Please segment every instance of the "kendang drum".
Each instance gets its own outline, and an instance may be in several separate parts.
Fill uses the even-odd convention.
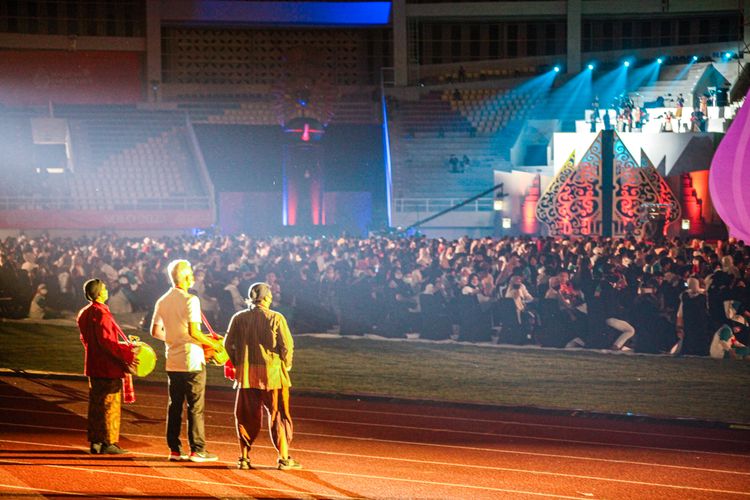
[[[140,342],[132,344],[139,349],[136,350],[135,357],[136,363],[130,367],[130,372],[139,377],[144,377],[150,374],[154,370],[156,363],[156,354],[152,347],[145,343]]]
[[[212,364],[218,366],[224,366],[229,360],[229,356],[226,350],[222,344],[215,346],[208,345],[204,344],[203,346],[205,360],[207,364]]]

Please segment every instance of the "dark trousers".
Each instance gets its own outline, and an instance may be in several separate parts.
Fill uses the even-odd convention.
[[[181,431],[183,403],[187,402],[188,432],[188,439],[191,452],[200,452],[205,450],[204,414],[205,400],[206,372],[204,368],[201,372],[167,372],[169,389],[169,399],[167,421],[167,443],[171,451],[180,452],[181,448],[180,435]]]
[[[293,436],[293,424],[290,413],[289,402],[289,388],[285,387],[281,389],[271,390],[249,389],[238,389],[236,393],[235,410],[236,427],[242,456],[249,456],[250,449],[257,437],[261,428],[262,412],[265,408],[268,418],[268,423],[272,441],[276,450],[280,451],[280,440],[282,429],[286,437],[287,443],[291,444]]]

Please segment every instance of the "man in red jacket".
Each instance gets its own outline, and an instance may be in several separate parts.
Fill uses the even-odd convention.
[[[89,378],[88,435],[91,454],[120,454],[128,452],[118,446],[119,437],[123,383],[122,379],[128,372],[128,367],[138,363],[135,359],[136,349],[127,344],[118,342],[118,336],[121,332],[105,302],[108,298],[108,291],[104,283],[98,279],[90,279],[84,285],[84,293],[90,303],[79,312],[77,322],[80,332],[80,337],[85,349],[85,373]]]

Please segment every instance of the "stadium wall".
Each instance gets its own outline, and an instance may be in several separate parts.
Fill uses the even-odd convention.
[[[134,104],[144,100],[142,54],[135,52],[69,51],[41,50],[37,51],[5,50],[0,53],[0,103],[11,106],[45,105],[49,102],[65,104]]]

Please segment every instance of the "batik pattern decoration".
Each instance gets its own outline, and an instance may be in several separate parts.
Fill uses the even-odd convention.
[[[603,210],[612,210],[612,235],[617,236],[628,234],[638,235],[642,234],[644,221],[641,208],[644,204],[664,204],[668,206],[666,225],[675,222],[680,216],[678,201],[646,155],[642,152],[642,161],[638,163],[615,132],[612,151],[602,151],[602,134],[600,133],[583,156],[579,163],[575,166],[575,151],[571,154],[563,167],[540,199],[536,209],[537,218],[547,226],[551,235],[585,236],[602,234]],[[611,154],[613,162],[612,207],[603,207],[602,176],[603,154]]]
[[[659,203],[663,205],[667,205],[665,216],[665,232],[670,224],[677,222],[682,217],[681,207],[679,202],[666,181],[658,172],[656,168],[643,150],[641,148],[641,167],[648,179],[658,190]]]
[[[536,207],[536,215],[537,219],[548,226],[551,235],[565,234],[566,227],[562,219],[558,217],[558,213],[556,199],[556,195],[567,179],[573,175],[575,171],[575,149],[570,155],[561,169],[540,198]]]
[[[638,163],[615,132],[613,145],[614,155],[613,162],[615,174],[613,181],[613,223],[612,234],[616,236],[628,234],[640,236],[643,231],[644,214],[641,207],[651,205],[670,205],[669,201],[674,201],[674,206],[678,204],[665,182],[667,192],[662,197],[661,192],[662,186],[658,180],[660,176],[656,170],[642,167],[643,162]],[[665,220],[665,227],[676,220]],[[673,209],[671,216],[674,217],[680,214]],[[642,158],[645,153],[641,150]]]
[[[583,156],[579,164],[575,167],[575,150],[570,156],[561,170],[540,199],[537,209],[537,216],[549,229],[550,235],[559,235],[580,236],[594,234],[600,234],[602,221],[601,167],[602,163],[602,138],[600,133]]]

